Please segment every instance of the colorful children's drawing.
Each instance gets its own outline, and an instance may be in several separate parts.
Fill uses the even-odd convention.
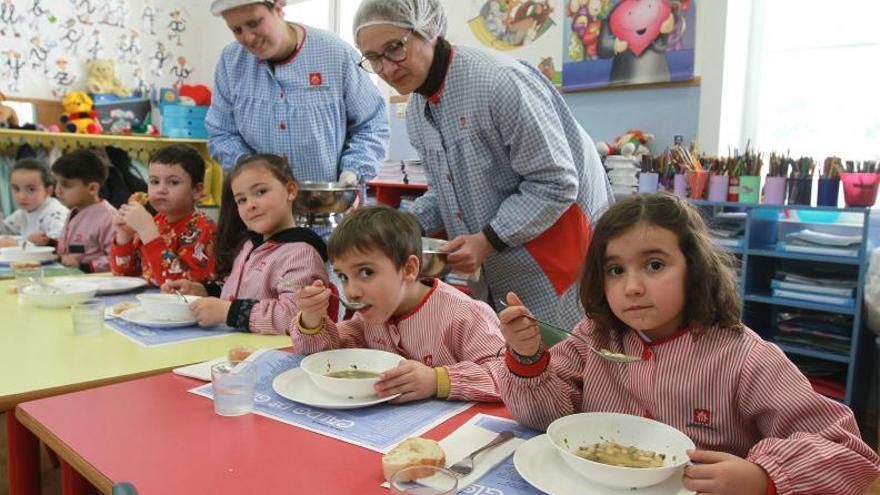
[[[186,30],[186,20],[182,15],[181,11],[175,10],[169,13],[171,20],[167,26],[172,33],[168,35],[169,40],[176,41],[177,46],[183,46],[182,41],[182,35]]]
[[[127,33],[122,33],[117,41],[117,47],[121,60],[131,65],[138,65],[140,62],[139,57],[141,53],[140,36],[137,30],[131,30]]]
[[[181,56],[177,58],[178,64],[170,68],[170,73],[176,78],[176,82],[173,85],[174,88],[178,88],[184,84],[193,71],[193,69],[186,66],[187,61],[185,57]]]
[[[63,31],[64,33],[60,41],[61,41],[66,52],[71,55],[75,55],[78,53],[79,41],[83,38],[83,34],[77,24],[77,19],[71,18],[64,23]]]
[[[580,89],[613,85],[639,84],[687,80],[693,78],[695,0],[569,0],[567,11],[571,23],[567,32],[566,52],[563,64],[563,87],[567,89]]]
[[[23,58],[21,53],[15,50],[7,50],[0,53],[2,56],[2,63],[5,68],[4,72],[8,75],[3,78],[9,80],[7,85],[10,92],[19,92],[21,89],[21,75],[22,69],[28,64]]]
[[[16,38],[21,36],[17,28],[17,24],[23,20],[23,16],[16,14],[16,7],[13,0],[3,0],[0,4],[0,36],[9,36],[10,34]]]
[[[166,49],[165,45],[161,42],[156,42],[156,48],[153,54],[150,58],[151,64],[151,74],[156,77],[161,77],[164,73],[164,69],[165,63],[173,57],[172,53]]]
[[[47,61],[50,49],[42,45],[42,39],[38,36],[33,36],[30,40],[30,47],[28,53],[28,62],[30,63],[31,69],[39,69],[42,75],[47,75],[49,70]]]
[[[467,22],[471,30],[478,40],[485,45],[500,50],[512,50],[532,42],[541,36],[555,24],[552,18],[553,11],[550,0],[486,0],[479,10],[479,14]]]
[[[94,60],[99,59],[100,53],[104,48],[100,30],[96,28],[92,32],[86,42],[86,48],[89,54],[89,59]]]
[[[41,4],[43,0],[33,0],[31,9],[29,11],[31,18],[29,24],[32,30],[36,31],[39,27],[40,20],[45,17],[50,23],[55,21],[54,17],[50,15],[49,11],[43,8]]]
[[[56,70],[52,75],[53,95],[58,98],[62,97],[67,93],[67,89],[76,81],[76,77],[71,74],[68,70],[68,63],[67,59],[62,58],[55,61]]]
[[[75,4],[76,12],[76,18],[80,24],[87,25],[93,24],[92,20],[92,16],[95,12],[97,8],[90,0],[80,0]]]
[[[156,35],[154,28],[156,12],[150,0],[145,0],[143,9],[142,14],[142,18],[144,22],[144,27],[146,28],[150,35]]]

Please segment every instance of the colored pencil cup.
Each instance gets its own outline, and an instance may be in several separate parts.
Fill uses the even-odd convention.
[[[684,174],[675,174],[673,180],[673,192],[676,196],[683,197],[687,197],[687,182]]]
[[[841,179],[843,184],[844,198],[846,205],[852,207],[868,207],[873,206],[876,200],[878,185],[878,180],[880,180],[880,174],[874,173],[841,173]]]
[[[758,203],[760,195],[760,176],[739,176],[738,202],[742,203]]]
[[[763,203],[766,204],[781,205],[785,202],[786,188],[786,177],[771,176],[767,176],[765,180],[763,195]]]
[[[810,205],[812,198],[812,178],[790,178],[788,181],[788,204],[793,205]]]
[[[689,188],[689,198],[698,200],[706,198],[705,197],[710,175],[705,171],[689,171],[687,174],[687,181]]]
[[[729,176],[727,196],[727,202],[737,202],[739,199],[739,192],[740,176]]]
[[[657,173],[643,173],[645,172],[639,174],[639,193],[653,194],[657,192],[658,188],[659,174]]]
[[[723,202],[727,200],[729,187],[729,177],[726,175],[710,175],[708,187],[708,201]]]
[[[820,177],[818,181],[817,194],[817,206],[827,206],[836,207],[838,203],[838,198],[840,186],[840,180]]]

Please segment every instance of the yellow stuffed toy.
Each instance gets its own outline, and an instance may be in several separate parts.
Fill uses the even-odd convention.
[[[87,83],[87,88],[90,93],[95,94],[109,93],[121,97],[126,97],[131,96],[130,90],[124,86],[120,80],[115,75],[115,66],[113,61],[107,60],[94,60],[87,63],[88,76]]]
[[[71,92],[64,97],[62,101],[62,105],[66,113],[62,114],[61,121],[66,131],[73,133],[77,133],[100,134],[103,130],[97,120],[97,113],[93,108],[93,101],[85,92]]]

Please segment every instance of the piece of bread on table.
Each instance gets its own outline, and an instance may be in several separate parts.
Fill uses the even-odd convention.
[[[20,245],[20,242],[11,237],[12,236],[2,235],[0,238],[0,247],[16,247]]]
[[[148,202],[148,194],[145,192],[135,192],[129,197],[128,201],[130,202],[134,201],[142,205],[142,206],[146,206]]]
[[[13,270],[20,269],[35,269],[41,267],[41,263],[34,261],[23,261],[19,262],[15,262],[11,263],[11,267]]]
[[[418,437],[414,437],[403,441],[382,457],[382,469],[386,481],[390,481],[393,475],[404,468],[415,466],[445,466],[445,454],[437,441]],[[399,481],[407,481],[431,475],[432,471],[428,469],[413,469],[409,475]]]

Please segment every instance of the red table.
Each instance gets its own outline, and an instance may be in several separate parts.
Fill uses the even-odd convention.
[[[87,493],[92,484],[104,493],[110,493],[113,482],[130,481],[141,494],[298,493],[333,495],[389,494],[378,484],[382,482],[381,454],[254,414],[231,418],[214,415],[212,401],[185,391],[203,383],[169,373],[21,404],[15,409],[18,420],[64,459],[62,486],[65,494]],[[478,404],[423,435],[438,440],[446,436],[478,412],[510,417],[502,404]]]

